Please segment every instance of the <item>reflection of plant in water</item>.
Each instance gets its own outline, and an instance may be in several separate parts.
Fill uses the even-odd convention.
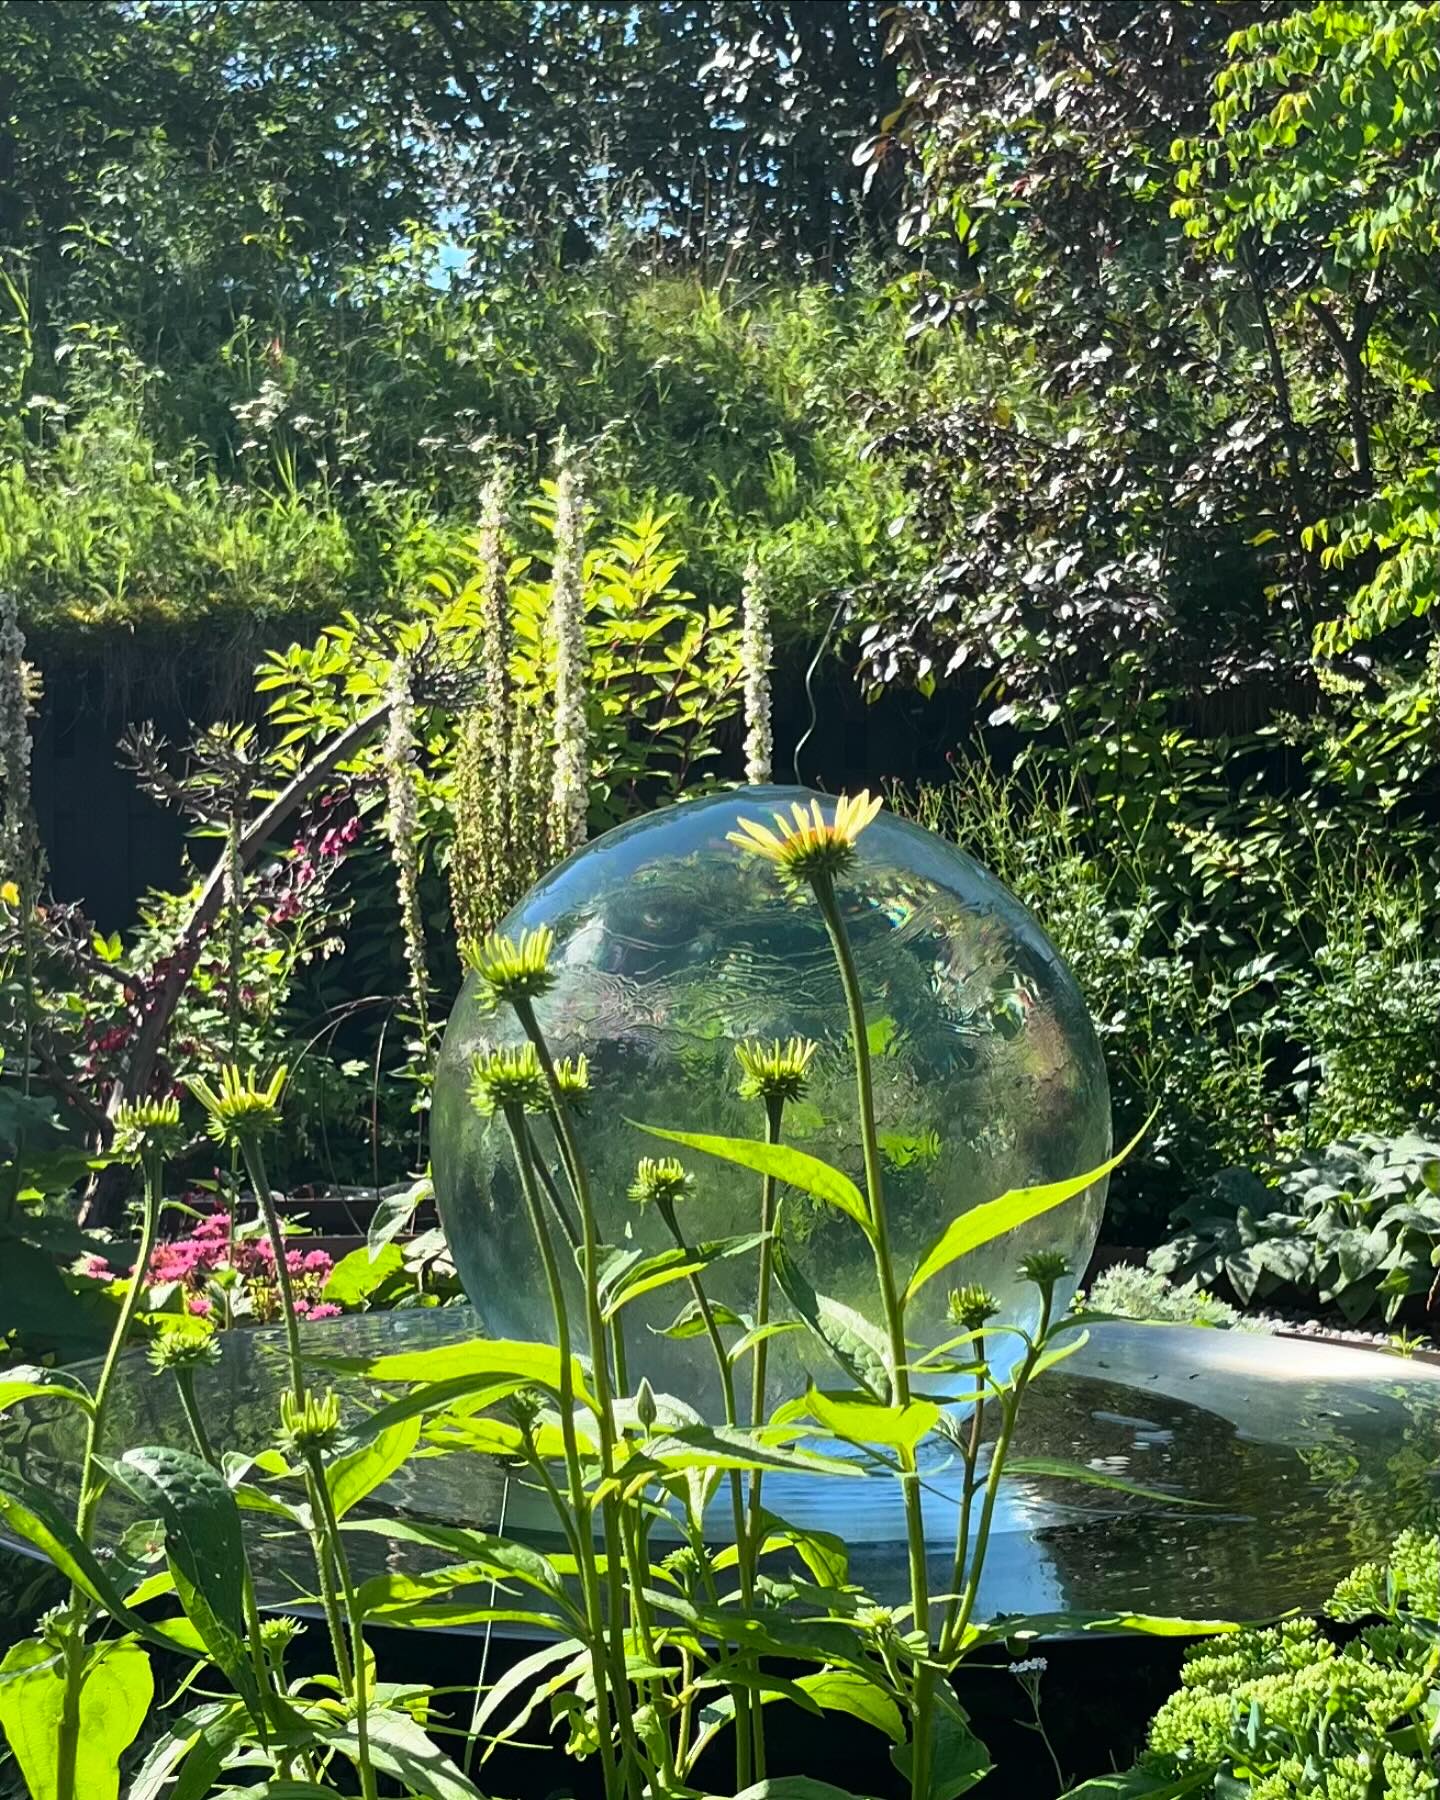
[[[1406,1383],[1377,1384],[1372,1394],[1377,1404],[1387,1403],[1402,1409],[1407,1418],[1399,1433],[1399,1446],[1382,1459],[1367,1455],[1339,1430],[1323,1410],[1307,1416],[1305,1423],[1306,1442],[1296,1452],[1313,1480],[1323,1488],[1332,1516],[1350,1521],[1348,1532],[1351,1555],[1368,1558],[1375,1553],[1375,1526],[1369,1522],[1377,1516],[1419,1515],[1437,1501],[1436,1422],[1425,1395]]]

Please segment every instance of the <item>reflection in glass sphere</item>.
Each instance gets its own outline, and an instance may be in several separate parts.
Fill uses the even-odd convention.
[[[804,789],[744,789],[669,807],[608,833],[551,871],[514,910],[501,928],[511,936],[544,924],[554,931],[556,984],[536,1010],[555,1056],[588,1055],[593,1092],[577,1127],[592,1176],[600,1231],[607,1243],[655,1251],[671,1243],[658,1216],[626,1199],[638,1157],[669,1152],[638,1125],[762,1137],[765,1107],[737,1095],[737,1043],[799,1034],[819,1042],[806,1097],[786,1108],[784,1138],[863,1181],[843,993],[814,898],[786,894],[773,865],[725,842],[741,814],[769,824],[774,808],[811,797]],[[891,1239],[902,1279],[951,1217],[1012,1187],[1070,1177],[1104,1161],[1110,1146],[1108,1091],[1100,1049],[1075,982],[1032,916],[971,859],[920,827],[884,812],[859,836],[855,866],[837,884],[864,991]],[[519,1339],[552,1336],[546,1290],[502,1119],[478,1116],[466,1092],[476,1051],[522,1041],[508,1007],[492,1011],[472,976],[457,1002],[444,1039],[434,1098],[433,1160],[440,1210],[460,1275],[489,1333]],[[955,1335],[944,1314],[948,1288],[980,1281],[1002,1300],[1002,1320],[1033,1321],[1036,1293],[1017,1279],[1016,1264],[1029,1249],[1059,1248],[1081,1272],[1099,1230],[1103,1184],[967,1258],[922,1292],[908,1317],[910,1341],[927,1346]],[[704,1335],[665,1336],[692,1298],[679,1283],[640,1298],[624,1311],[630,1389],[641,1377],[718,1419],[719,1390]],[[781,1219],[787,1248],[814,1289],[879,1320],[871,1251],[854,1222],[821,1202],[788,1190]],[[760,1178],[707,1157],[680,1152],[697,1179],[680,1217],[690,1243],[755,1231]],[[807,1332],[794,1331],[771,1341],[767,1386],[772,1406],[813,1380],[831,1388],[844,1380]],[[709,1298],[744,1316],[755,1309],[756,1254],[712,1263],[704,1278]],[[578,1340],[584,1342],[579,1276],[562,1246]],[[554,1141],[539,1120],[537,1138],[561,1181]],[[771,1316],[790,1316],[784,1296],[776,1294]]]

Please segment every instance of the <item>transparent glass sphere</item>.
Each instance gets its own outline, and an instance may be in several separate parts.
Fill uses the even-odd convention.
[[[844,999],[830,943],[812,895],[787,893],[773,864],[725,841],[741,815],[769,824],[774,809],[814,795],[776,786],[735,791],[662,809],[604,835],[548,873],[502,925],[510,937],[543,924],[553,930],[555,984],[536,1012],[555,1056],[588,1056],[592,1094],[575,1124],[591,1175],[600,1233],[608,1244],[651,1251],[670,1245],[662,1218],[626,1198],[639,1157],[674,1153],[640,1125],[760,1138],[765,1106],[738,1095],[737,1043],[802,1035],[819,1043],[805,1097],[785,1108],[784,1139],[864,1180]],[[1110,1145],[1108,1090],[1100,1049],[1075,981],[1032,916],[972,859],[920,827],[884,811],[858,838],[856,861],[837,886],[864,993],[890,1238],[902,1279],[952,1217],[1013,1187],[1071,1177],[1105,1161]],[[523,1040],[508,1007],[493,1009],[471,976],[448,1022],[434,1094],[433,1163],[441,1216],[463,1282],[489,1332],[500,1337],[552,1338],[550,1303],[503,1121],[474,1111],[467,1090],[476,1053]],[[1060,1249],[1081,1272],[1099,1230],[1104,1183],[966,1258],[923,1290],[907,1319],[911,1342],[931,1345],[955,1334],[944,1313],[950,1287],[980,1281],[999,1297],[1006,1320],[1033,1321],[1037,1293],[1018,1279],[1017,1263],[1031,1249]],[[719,1389],[705,1337],[664,1335],[692,1299],[683,1282],[638,1299],[624,1310],[628,1373],[718,1418]],[[781,1223],[789,1253],[815,1289],[879,1321],[872,1252],[854,1222],[824,1203],[787,1189]],[[678,1151],[696,1181],[678,1216],[690,1243],[755,1232],[760,1212],[760,1178],[700,1154]],[[799,1330],[771,1340],[767,1384],[772,1405],[805,1386],[842,1384],[824,1349]],[[754,1315],[758,1257],[754,1251],[711,1264],[703,1279],[709,1298],[739,1315]],[[580,1276],[561,1245],[577,1341],[584,1342]],[[538,1144],[564,1186],[548,1124],[535,1120]],[[784,1295],[775,1294],[771,1317],[790,1316]]]

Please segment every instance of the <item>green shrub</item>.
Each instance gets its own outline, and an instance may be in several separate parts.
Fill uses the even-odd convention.
[[[1323,818],[1252,795],[1242,802],[1228,799],[1203,748],[1173,734],[1139,752],[1114,792],[1028,761],[1006,773],[982,753],[951,781],[895,803],[979,858],[1034,911],[1077,977],[1105,1051],[1119,1133],[1131,1134],[1154,1112],[1144,1149],[1114,1185],[1108,1218],[1112,1241],[1155,1243],[1176,1204],[1191,1207],[1222,1168],[1240,1164],[1276,1176],[1296,1155],[1363,1132],[1403,1132],[1440,1104],[1440,959],[1431,953],[1436,921],[1433,881],[1420,843],[1385,839],[1365,813],[1340,810]]]
[[[1224,1328],[1256,1329],[1230,1304],[1202,1290],[1194,1279],[1179,1287],[1154,1270],[1130,1264],[1116,1264],[1105,1270],[1096,1279],[1086,1295],[1077,1295],[1076,1306],[1142,1321],[1161,1321]]]
[[[1301,1157],[1270,1184],[1241,1169],[1226,1171],[1210,1185],[1206,1198],[1177,1210],[1187,1228],[1151,1254],[1150,1265],[1158,1273],[1208,1285],[1224,1280],[1243,1304],[1291,1293],[1307,1304],[1334,1305],[1354,1324],[1380,1310],[1389,1324],[1408,1300],[1424,1296],[1428,1308],[1440,1287],[1440,1144],[1414,1135],[1391,1139],[1368,1135],[1330,1145],[1323,1153]]]

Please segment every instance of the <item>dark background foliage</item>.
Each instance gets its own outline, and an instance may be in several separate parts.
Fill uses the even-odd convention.
[[[534,485],[562,430],[588,447],[595,504],[611,520],[658,508],[697,604],[731,605],[753,552],[776,601],[779,764],[811,720],[803,673],[823,643],[803,775],[833,784],[956,778],[950,828],[995,859],[1063,939],[1111,1044],[1122,1117],[1167,1097],[1148,1209],[1232,1156],[1271,1160],[1312,1131],[1363,1130],[1366,1084],[1394,1129],[1433,1109],[1431,932],[1436,791],[1437,286],[1435,8],[1208,0],[1066,4],[654,4],[73,4],[9,0],[0,45],[0,580],[15,591],[48,692],[37,723],[37,797],[57,893],[123,925],[145,885],[176,885],[182,830],[109,765],[123,724],[152,715],[173,738],[216,717],[260,717],[255,661],[338,617],[407,608],[473,525],[479,484],[497,453]],[[1025,791],[998,813],[979,752]],[[1352,1048],[1381,1008],[1384,1068]],[[1336,899],[1337,870],[1356,870],[1350,914]]]

